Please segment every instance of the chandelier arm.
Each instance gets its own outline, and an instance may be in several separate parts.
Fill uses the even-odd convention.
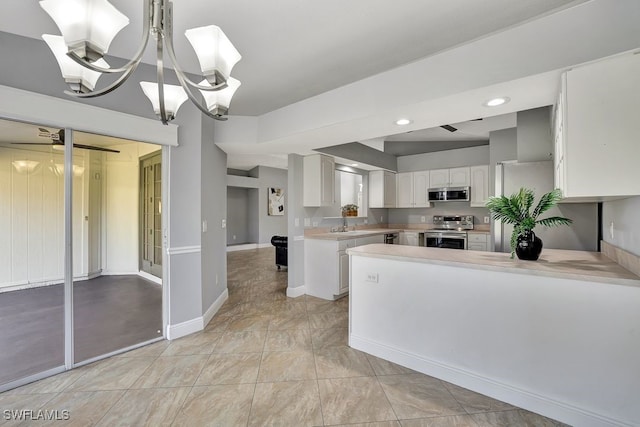
[[[93,71],[104,73],[122,73],[127,71],[132,67],[137,67],[148,43],[150,35],[151,23],[150,25],[151,18],[150,14],[151,0],[143,0],[143,35],[137,51],[132,59],[122,66],[117,68],[103,68],[92,63],[79,56],[75,51],[68,51],[66,55],[77,63]]]
[[[111,84],[102,89],[85,93],[80,93],[74,92],[67,90],[64,91],[65,94],[79,98],[92,98],[104,95],[109,93],[115,90],[121,86],[133,73],[136,69],[139,64],[140,60],[137,61],[139,62],[132,64],[131,68],[130,68],[115,81]]]
[[[167,116],[165,104],[164,91],[164,80],[163,57],[163,35],[160,31],[157,35],[157,76],[159,99],[160,114],[160,118],[163,124],[167,125],[170,119]]]
[[[196,98],[193,94],[187,83],[186,83],[184,74],[176,71],[176,75],[181,85],[185,91],[188,97],[191,101],[201,112],[210,117],[216,120],[222,121],[226,121],[228,119],[220,115],[213,114],[203,105],[201,101]]]

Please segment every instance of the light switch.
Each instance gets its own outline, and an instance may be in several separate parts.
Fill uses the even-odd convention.
[[[202,223],[202,232],[205,233],[208,231],[208,224],[206,220],[203,220]]]
[[[295,227],[299,227],[300,223],[299,218],[295,218],[294,221],[294,225]]]
[[[222,229],[226,228],[226,219],[222,219],[221,224],[221,228],[224,228]]]
[[[490,222],[490,218],[489,216],[485,216],[484,219],[484,223],[487,224]]]

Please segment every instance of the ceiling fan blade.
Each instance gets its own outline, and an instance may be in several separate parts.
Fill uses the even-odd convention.
[[[91,150],[108,152],[115,153],[120,153],[120,151],[118,150],[111,149],[102,147],[86,145],[82,144],[74,144],[72,145],[76,148],[86,149]]]
[[[440,127],[450,132],[456,132],[458,129],[450,125],[442,125]]]
[[[39,143],[21,142],[14,142],[10,144],[21,145],[37,145],[46,146],[57,145],[61,145],[63,144],[47,143]]]

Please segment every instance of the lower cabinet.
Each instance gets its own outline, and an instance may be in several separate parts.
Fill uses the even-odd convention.
[[[403,231],[400,233],[399,240],[399,245],[419,246],[419,232]]]
[[[468,233],[467,242],[467,250],[484,251],[490,251],[489,238],[489,234],[481,233]]]
[[[305,239],[305,278],[306,294],[328,300],[335,300],[345,295],[349,290],[349,257],[346,250],[353,247],[377,243],[384,243],[384,235],[367,236],[355,239],[337,240]]]

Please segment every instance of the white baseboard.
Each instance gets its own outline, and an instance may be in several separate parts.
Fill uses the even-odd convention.
[[[605,415],[599,414],[525,390],[476,374],[476,373],[438,362],[367,339],[350,334],[349,339],[349,346],[400,365],[494,398],[525,409],[563,422],[571,425],[591,427],[614,426],[631,426],[626,422],[610,418]]]
[[[300,286],[293,288],[291,287],[287,287],[286,296],[292,298],[296,298],[298,297],[306,294],[306,287],[304,286]]]
[[[101,275],[105,276],[109,276],[128,275],[138,275],[138,270],[133,270],[135,271],[102,271]]]
[[[173,325],[168,325],[166,335],[168,340],[171,340],[183,337],[199,331],[203,330],[224,303],[228,298],[228,289],[225,289],[223,293],[215,300],[202,316],[180,323]]]
[[[203,328],[207,326],[210,321],[222,306],[229,296],[228,289],[225,289],[223,293],[215,300],[203,315]]]
[[[262,248],[271,247],[271,243],[249,243],[251,244],[247,244],[231,245],[227,246],[227,252],[232,252],[236,251],[249,250]]]
[[[158,277],[148,273],[144,271],[139,271],[137,275],[145,279],[153,282],[157,284],[162,285],[162,279]]]

